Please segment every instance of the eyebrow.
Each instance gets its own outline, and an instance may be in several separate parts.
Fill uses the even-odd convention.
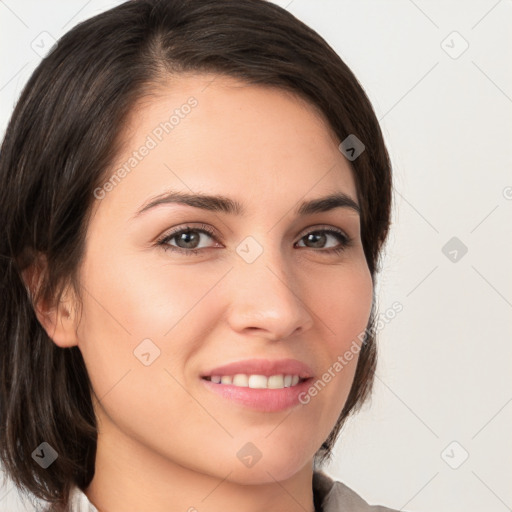
[[[145,202],[132,218],[136,218],[151,209],[164,204],[182,204],[210,211],[242,216],[246,213],[244,206],[238,201],[222,195],[214,195],[198,194],[171,190],[154,197]],[[351,197],[343,192],[338,192],[326,196],[302,202],[296,209],[294,213],[298,216],[302,216],[329,211],[338,208],[348,208],[353,210],[360,215],[360,208],[356,201]]]

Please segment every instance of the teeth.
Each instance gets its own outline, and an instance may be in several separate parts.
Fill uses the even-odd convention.
[[[269,377],[260,375],[237,374],[233,376],[212,376],[208,379],[215,383],[228,384],[240,387],[247,387],[255,389],[281,389],[287,387],[298,385],[300,379],[298,375],[273,375]]]

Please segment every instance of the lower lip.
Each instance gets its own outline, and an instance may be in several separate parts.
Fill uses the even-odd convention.
[[[214,383],[205,379],[201,378],[201,380],[207,388],[223,397],[246,407],[263,412],[272,412],[281,411],[297,405],[301,403],[299,397],[302,393],[307,391],[313,378],[309,378],[297,384],[297,385],[279,389],[255,389],[247,387],[242,387],[226,384]]]

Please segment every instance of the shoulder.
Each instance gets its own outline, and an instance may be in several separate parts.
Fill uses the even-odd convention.
[[[315,471],[313,474],[313,487],[315,506],[319,512],[338,512],[344,510],[349,510],[352,512],[398,512],[397,510],[377,505],[370,505],[358,494],[343,483],[334,480],[322,471]]]

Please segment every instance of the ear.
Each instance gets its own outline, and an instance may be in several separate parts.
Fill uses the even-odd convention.
[[[22,271],[22,277],[28,292],[30,296],[35,313],[39,322],[56,345],[62,348],[70,347],[78,344],[75,322],[76,318],[74,294],[71,291],[71,286],[66,287],[58,304],[53,296],[50,301],[41,297],[35,304],[37,291],[39,290],[47,271],[47,261],[45,255],[40,255],[32,265]]]

